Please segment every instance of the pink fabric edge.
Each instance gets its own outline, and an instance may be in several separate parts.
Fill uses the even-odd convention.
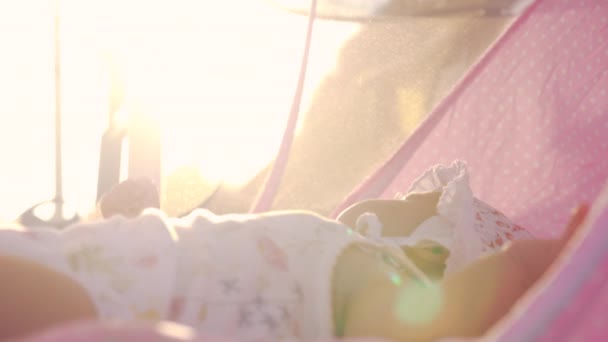
[[[330,217],[335,218],[346,208],[358,201],[369,198],[379,198],[384,190],[408,161],[411,156],[445,114],[454,101],[484,69],[494,55],[498,53],[503,45],[532,14],[544,0],[535,0],[517,17],[461,79],[448,95],[447,94],[414,131],[410,137],[406,140],[396,152],[369,177],[358,186],[335,208]]]
[[[537,284],[521,303],[516,307],[514,312],[502,322],[486,337],[490,340],[511,341],[533,341],[540,337],[549,329],[564,307],[568,306],[584,284],[592,275],[597,266],[608,255],[608,230],[606,226],[608,222],[608,183],[604,188],[603,193],[596,200],[577,240],[571,242],[554,267],[541,283]],[[523,315],[527,319],[520,319]]]
[[[71,323],[55,327],[37,334],[14,340],[12,342],[73,342],[80,341],[103,342],[112,341],[116,342],[125,341],[174,342],[184,341],[203,342],[236,342],[240,340],[235,337],[225,337],[208,334],[198,334],[188,327],[170,322],[162,322],[155,324],[142,322],[106,321],[85,321]],[[370,337],[368,338],[326,339],[315,339],[306,341],[313,342],[390,342],[389,340]]]
[[[300,114],[301,101],[303,96],[311,45],[314,25],[316,18],[317,0],[311,0],[310,9],[306,32],[305,43],[296,90],[287,123],[277,157],[272,168],[269,176],[258,198],[249,211],[253,213],[258,213],[270,210],[275,198],[282,180],[289,159],[291,148],[295,135],[297,124],[299,120]]]

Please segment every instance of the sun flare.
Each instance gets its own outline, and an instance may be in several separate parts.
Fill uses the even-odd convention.
[[[120,119],[125,122],[133,109],[160,122],[162,141],[162,172],[166,178],[175,170],[187,165],[196,166],[204,179],[240,185],[250,179],[270,162],[278,150],[295,87],[306,27],[306,18],[272,7],[266,1],[236,0],[205,2],[194,0],[158,1],[128,0],[61,0],[62,97],[64,156],[64,195],[82,211],[94,205],[101,134],[107,126],[111,97],[118,96],[123,100]],[[1,68],[5,71],[0,87],[10,100],[5,103],[4,114],[0,117],[2,156],[8,156],[9,165],[0,178],[0,184],[6,193],[19,194],[18,198],[3,198],[0,202],[0,218],[11,218],[36,202],[51,198],[53,189],[53,52],[52,38],[53,0],[25,0],[0,5],[0,41],[7,49]],[[313,46],[303,109],[304,113],[316,86],[333,69],[340,46],[359,29],[355,24],[318,21]],[[113,72],[119,75],[120,85],[111,76]],[[13,141],[22,141],[15,150]]]

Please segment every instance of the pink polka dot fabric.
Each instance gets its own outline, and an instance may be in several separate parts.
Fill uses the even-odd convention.
[[[473,191],[478,197],[497,208],[538,237],[552,237],[560,234],[574,207],[584,201],[594,205],[580,238],[572,243],[547,276],[519,302],[508,316],[480,341],[608,341],[608,186],[608,58],[608,0],[538,0],[520,16],[455,89],[436,109],[389,161],[349,196],[336,213],[356,201],[368,198],[391,198],[408,187],[415,177],[431,165],[459,159],[468,161]]]
[[[436,109],[394,156],[374,175],[350,196],[337,211],[358,200],[377,197],[391,198],[408,187],[414,179],[431,165],[461,159],[469,163],[473,192],[479,197],[540,237],[556,236],[567,220],[571,210],[580,202],[592,202],[608,176],[608,2],[601,0],[538,0],[511,27],[486,54],[461,83]]]

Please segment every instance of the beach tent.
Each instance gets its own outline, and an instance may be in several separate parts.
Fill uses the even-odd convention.
[[[512,312],[480,340],[521,341],[600,341],[608,339],[608,328],[604,318],[608,310],[608,148],[608,2],[601,0],[537,0],[516,18],[448,94],[438,104],[389,159],[334,209],[334,214],[356,201],[371,198],[393,198],[406,189],[413,179],[430,165],[462,158],[469,164],[474,193],[526,227],[539,238],[557,236],[565,225],[573,207],[582,202],[591,203],[592,210],[582,229],[547,275],[513,308]],[[269,179],[266,196],[262,195],[255,208],[259,211],[276,207],[272,186],[279,185],[281,171],[278,177]],[[290,161],[285,158],[274,166],[282,169]]]

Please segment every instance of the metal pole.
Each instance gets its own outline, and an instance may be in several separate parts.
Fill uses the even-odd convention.
[[[61,56],[60,33],[60,0],[55,0],[54,17],[54,55],[55,99],[55,187],[55,201],[58,205],[63,203],[62,170],[62,129],[61,104],[62,100],[61,95]]]

